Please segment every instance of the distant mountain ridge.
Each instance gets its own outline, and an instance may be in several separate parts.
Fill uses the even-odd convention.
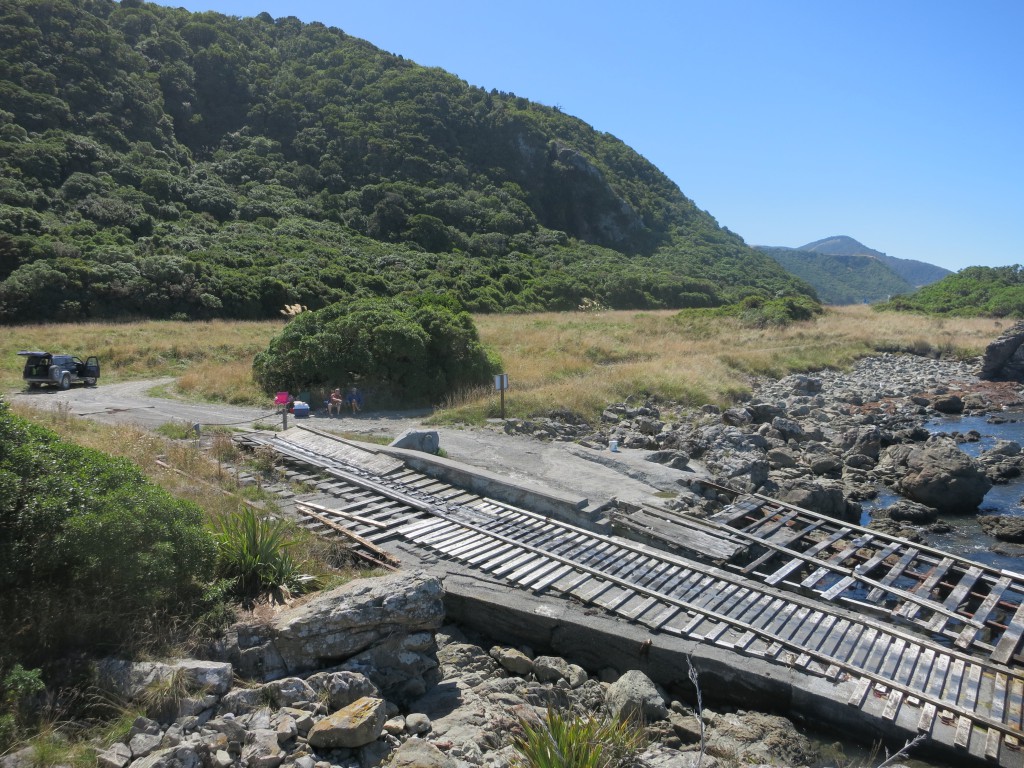
[[[765,246],[755,246],[772,258],[790,273],[812,285],[821,301],[830,304],[844,304],[885,301],[895,296],[910,293],[920,286],[935,282],[950,274],[948,270],[919,261],[896,258],[868,247],[848,236],[831,236],[797,248]]]
[[[916,288],[936,282],[952,272],[941,267],[917,260],[896,258],[868,247],[847,235],[828,237],[799,247],[800,250],[835,256],[867,256],[877,259],[912,286]]]

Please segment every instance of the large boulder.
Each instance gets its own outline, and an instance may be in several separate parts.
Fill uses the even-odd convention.
[[[387,645],[395,658],[409,650],[421,650],[423,636],[440,627],[444,618],[443,589],[439,580],[419,571],[397,573],[382,577],[356,580],[316,596],[304,603],[281,612],[267,625],[237,627],[233,642],[229,639],[228,656],[242,675],[268,680],[334,666],[377,646]],[[374,659],[379,668],[382,664],[379,652]],[[354,671],[366,673],[364,665]],[[430,662],[423,662],[422,668],[430,667]],[[408,648],[410,642],[418,649]]]
[[[611,716],[621,720],[632,718],[645,722],[664,719],[668,713],[664,697],[652,680],[639,670],[629,670],[615,682],[610,685],[606,693],[605,704]]]
[[[1018,322],[988,346],[984,354],[980,375],[981,378],[989,380],[1024,380],[1024,322]]]
[[[979,464],[961,451],[952,440],[933,440],[921,445],[915,446],[904,454],[903,471],[896,483],[896,489],[903,496],[936,509],[941,513],[970,513],[975,512],[992,484]]]
[[[386,719],[386,702],[380,698],[364,697],[316,723],[308,734],[308,743],[315,748],[333,749],[338,748],[359,748],[374,741],[381,735]]]

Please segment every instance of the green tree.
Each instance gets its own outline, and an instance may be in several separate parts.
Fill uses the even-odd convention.
[[[485,383],[498,366],[480,342],[470,315],[441,298],[427,297],[413,302],[391,298],[372,298],[336,303],[318,311],[304,312],[289,323],[254,360],[254,378],[268,394],[283,388],[314,388],[355,385],[370,393],[377,402],[412,405],[435,403],[446,394]]]

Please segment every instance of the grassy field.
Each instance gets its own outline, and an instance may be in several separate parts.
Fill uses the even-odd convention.
[[[749,389],[750,376],[845,367],[861,356],[882,351],[910,351],[973,356],[1001,333],[1001,321],[989,319],[943,319],[893,313],[878,313],[865,306],[833,307],[823,317],[782,328],[750,328],[733,318],[723,319],[670,311],[646,312],[549,313],[525,315],[486,315],[475,317],[483,341],[499,352],[512,386],[505,399],[507,415],[526,416],[562,407],[593,418],[610,402],[649,397],[697,405],[710,402],[725,406]],[[255,388],[250,375],[251,360],[282,327],[282,321],[250,322],[143,322],[15,326],[0,344],[0,382],[7,389],[19,388],[22,359],[15,354],[19,349],[44,349],[99,356],[102,367],[101,384],[131,379],[173,377],[182,396],[240,404],[265,404],[266,396]],[[441,404],[440,419],[473,421],[498,413],[498,399],[489,386],[476,391],[459,393]]]

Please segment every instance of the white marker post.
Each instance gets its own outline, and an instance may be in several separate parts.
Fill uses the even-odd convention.
[[[500,418],[505,419],[505,399],[504,394],[509,386],[509,379],[507,373],[494,375],[495,389],[500,392]]]

